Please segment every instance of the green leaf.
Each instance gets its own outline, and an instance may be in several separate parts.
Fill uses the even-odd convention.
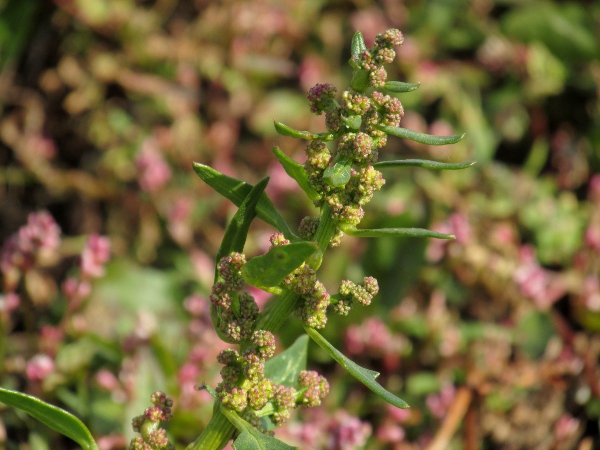
[[[240,433],[233,443],[234,450],[290,450],[297,449],[267,434],[264,434],[254,427],[249,423],[241,418],[236,412],[221,405],[220,410],[223,415],[237,428]]]
[[[361,126],[362,122],[362,117],[359,115],[353,115],[348,117],[343,117],[342,115],[341,121],[348,127],[354,130],[359,130]]]
[[[384,89],[390,92],[399,93],[410,92],[416,90],[420,87],[420,83],[411,83],[396,81],[387,81],[384,85]]]
[[[233,252],[243,252],[244,247],[249,229],[251,223],[256,215],[256,206],[268,183],[269,178],[265,177],[254,186],[244,200],[228,226],[217,254],[216,263],[218,266],[219,260]]]
[[[273,358],[266,361],[264,373],[266,378],[271,379],[274,383],[281,384],[288,387],[296,386],[298,376],[301,371],[306,369],[308,342],[309,340],[307,335],[302,335],[296,339],[293,345]]]
[[[375,381],[379,373],[362,367],[355,363],[344,355],[334,347],[321,335],[315,329],[304,326],[305,330],[310,337],[337,362],[354,377],[361,382],[368,388],[387,402],[399,408],[410,408],[406,402],[385,389],[385,388]]]
[[[353,36],[352,38],[351,45],[351,52],[352,56],[357,56],[361,54],[363,52],[367,50],[363,35],[360,31],[356,31]]]
[[[324,181],[332,187],[336,188],[345,186],[349,180],[351,175],[351,165],[345,161],[341,161],[336,163],[332,166],[326,168],[323,174]]]
[[[25,412],[54,430],[71,439],[78,443],[83,449],[90,450],[99,450],[90,432],[87,428],[78,418],[67,412],[57,407],[44,402],[38,398],[18,392],[0,388],[0,401],[5,404],[19,409]]]
[[[288,275],[296,269],[310,256],[317,251],[318,247],[316,243],[303,241],[281,246],[272,247],[267,254],[252,258],[242,267],[241,272],[246,283],[259,288],[263,286],[270,287],[279,285],[284,279]]]
[[[198,163],[193,163],[194,170],[201,179],[219,193],[231,201],[239,207],[252,189],[253,185],[247,183],[225,175],[208,166]],[[293,234],[284,220],[277,211],[269,198],[263,193],[260,198],[256,207],[256,213],[258,217],[267,223],[273,226],[285,235],[285,237],[291,240],[298,240],[299,238]]]
[[[369,76],[369,72],[363,69],[355,69],[350,83],[352,89],[360,93],[364,93],[368,86],[370,81]]]
[[[295,161],[282,152],[278,147],[274,147],[273,152],[281,164],[288,175],[295,180],[311,200],[318,200],[321,196],[317,191],[313,189],[308,180],[308,177],[304,168],[303,165]]]
[[[343,131],[336,133],[331,133],[327,132],[323,133],[315,133],[308,131],[303,131],[294,129],[291,127],[280,122],[274,121],[274,125],[277,132],[282,135],[290,137],[303,139],[308,140],[312,140],[331,141],[337,139],[341,135]]]
[[[465,134],[446,136],[437,136],[421,133],[398,127],[383,125],[385,126],[377,126],[378,129],[390,135],[411,140],[420,143],[430,145],[444,145],[457,143],[464,138]]]
[[[307,131],[303,131],[297,130],[289,126],[277,121],[274,121],[274,125],[277,132],[282,135],[290,137],[303,139],[308,140],[313,140],[319,138],[318,134]]]
[[[359,237],[414,237],[427,238],[450,239],[455,239],[455,235],[446,234],[426,229],[416,228],[392,228],[370,229],[357,229],[355,226],[351,225],[340,224],[340,229],[346,234]]]
[[[382,161],[378,162],[372,165],[376,168],[403,167],[401,166],[410,167],[417,167],[440,170],[458,170],[471,167],[477,163],[474,161],[462,163],[445,163],[427,160],[415,159],[404,159],[406,160]]]

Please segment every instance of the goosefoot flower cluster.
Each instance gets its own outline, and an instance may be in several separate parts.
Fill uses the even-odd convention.
[[[318,406],[330,390],[325,377],[305,369],[307,336],[300,337],[293,346],[275,357],[275,332],[292,313],[301,320],[308,336],[312,339],[361,382],[394,406],[404,408],[409,406],[376,382],[374,373],[356,365],[327,342],[316,330],[326,327],[328,310],[345,316],[355,304],[368,306],[379,291],[377,280],[369,275],[360,282],[342,279],[337,293],[329,294],[316,275],[327,249],[337,246],[344,234],[368,237],[393,236],[432,237],[450,239],[454,236],[421,229],[357,229],[365,213],[363,208],[386,183],[378,168],[413,166],[437,169],[463,169],[473,164],[448,164],[422,160],[378,161],[379,153],[390,135],[432,145],[450,144],[461,140],[463,135],[442,137],[419,134],[399,127],[405,110],[395,94],[415,90],[419,85],[388,81],[384,64],[392,63],[396,49],[404,40],[399,30],[391,29],[376,37],[373,48],[367,49],[361,34],[357,32],[353,38],[350,65],[355,69],[350,86],[337,99],[338,89],[330,84],[318,84],[309,90],[307,96],[312,114],[325,115],[327,131],[319,133],[297,130],[275,121],[275,128],[282,135],[307,140],[305,163],[300,165],[276,147],[273,152],[286,170],[319,209],[319,217],[306,217],[301,221],[297,235],[292,232],[264,192],[268,177],[253,185],[228,177],[207,166],[195,162],[194,170],[208,184],[239,207],[226,232],[217,256],[215,281],[210,297],[212,322],[220,338],[241,348],[223,350],[218,356],[222,379],[214,391],[204,385],[217,399],[213,417],[204,431],[188,450],[222,448],[233,438],[238,449],[251,441],[278,448],[290,448],[272,437],[272,430],[289,419],[293,408]],[[265,254],[248,259],[243,252],[250,224],[256,216],[279,230],[271,236],[269,251]],[[274,297],[262,313],[246,285],[272,293]]]

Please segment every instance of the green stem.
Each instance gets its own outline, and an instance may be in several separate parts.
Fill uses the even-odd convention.
[[[332,217],[331,210],[328,204],[324,204],[321,209],[320,220],[319,225],[315,234],[314,239],[317,243],[322,254],[324,254],[328,247],[330,242],[334,235],[338,226],[338,222]],[[312,267],[316,270],[320,264],[316,267]]]
[[[231,440],[236,429],[232,423],[223,415],[220,409],[220,401],[215,401],[213,412],[211,419],[202,433],[195,441],[186,448],[186,450],[219,450],[225,447],[230,440]]]
[[[255,329],[258,330],[265,330],[274,333],[280,328],[288,317],[293,313],[296,308],[299,295],[291,291],[287,291],[282,295],[277,297],[270,302],[270,308],[263,313],[258,320]]]

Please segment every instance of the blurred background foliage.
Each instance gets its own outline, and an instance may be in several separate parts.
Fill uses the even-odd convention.
[[[431,147],[391,138],[380,159],[415,157],[455,162],[477,159],[477,166],[466,171],[437,173],[406,168],[383,172],[388,183],[369,206],[363,227],[427,226],[458,235],[455,242],[392,239],[360,240],[347,237],[341,247],[331,252],[319,275],[333,293],[341,278],[378,277],[382,290],[370,310],[331,320],[324,335],[358,362],[382,373],[380,382],[414,406],[408,413],[388,409],[313,347],[310,365],[328,375],[333,390],[326,405],[316,412],[301,414],[277,436],[302,448],[592,449],[600,447],[600,5],[597,1],[503,0],[337,0],[188,0],[0,0],[0,238],[6,244],[33,212],[48,210],[63,232],[51,258],[39,258],[23,271],[15,288],[4,271],[4,293],[0,298],[0,385],[34,394],[72,411],[86,422],[105,450],[123,448],[131,437],[130,420],[147,406],[150,393],[159,388],[175,398],[176,414],[168,433],[182,448],[198,434],[211,415],[211,399],[193,386],[218,382],[217,352],[222,348],[207,318],[206,299],[213,277],[213,260],[226,224],[236,209],[200,181],[191,169],[192,160],[207,164],[224,173],[253,183],[270,174],[269,194],[291,225],[316,211],[277,164],[270,150],[275,145],[302,161],[301,143],[275,135],[273,118],[299,129],[324,130],[322,118],[310,115],[304,93],[317,82],[331,82],[342,92],[349,82],[349,43],[354,30],[361,30],[370,46],[376,34],[395,26],[406,38],[388,78],[421,83],[420,90],[399,95],[405,109],[402,127],[433,134],[467,133],[465,140],[455,146]],[[112,257],[83,300],[74,305],[62,282],[77,273],[77,257],[90,233],[109,237]],[[9,449],[73,448],[72,444],[29,419],[0,405],[0,442]],[[251,256],[267,249],[270,227],[256,222],[246,249]],[[281,345],[290,345],[302,329],[294,319],[280,337]]]

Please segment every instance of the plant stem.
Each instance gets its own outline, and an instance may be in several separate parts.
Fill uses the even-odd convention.
[[[220,410],[220,406],[221,402],[217,400],[214,405],[211,419],[204,430],[196,440],[185,449],[188,450],[219,450],[225,447],[232,437],[235,430],[234,425],[224,416]]]
[[[282,295],[277,297],[270,302],[270,308],[261,315],[257,322],[255,329],[269,331],[274,333],[282,326],[285,321],[295,310],[299,299],[299,295],[291,291],[287,291]]]

